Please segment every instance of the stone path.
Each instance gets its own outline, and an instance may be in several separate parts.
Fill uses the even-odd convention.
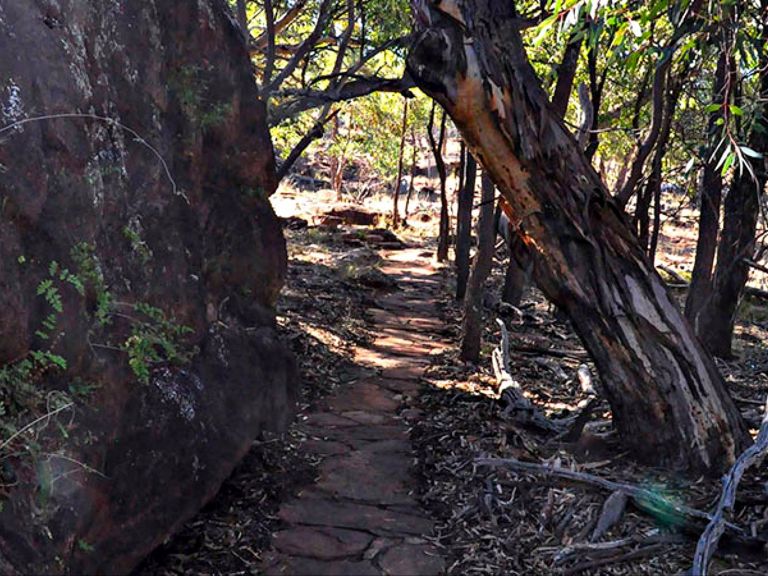
[[[301,425],[308,438],[304,448],[321,459],[317,481],[281,507],[279,516],[286,526],[274,535],[273,550],[266,559],[265,573],[269,575],[315,576],[332,575],[412,575],[425,576],[441,574],[445,569],[439,550],[428,541],[433,525],[414,497],[415,482],[411,473],[412,453],[408,432],[408,420],[419,416],[412,410],[400,410],[406,396],[417,394],[420,378],[430,362],[430,355],[446,349],[448,345],[437,333],[442,327],[433,298],[440,288],[440,277],[430,264],[431,254],[418,249],[381,253],[386,260],[381,269],[397,281],[399,289],[381,298],[378,308],[371,310],[376,338],[369,347],[357,349],[356,360],[362,366],[375,369],[378,375],[358,381],[326,398],[318,411],[311,414]]]

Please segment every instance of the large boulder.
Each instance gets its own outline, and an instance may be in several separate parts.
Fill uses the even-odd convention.
[[[0,3],[0,247],[0,573],[67,574],[126,573],[210,499],[261,431],[282,429],[290,417],[297,388],[293,358],[277,337],[274,307],[286,270],[286,242],[267,198],[276,185],[273,152],[243,39],[224,0],[155,0],[127,1],[16,0]]]

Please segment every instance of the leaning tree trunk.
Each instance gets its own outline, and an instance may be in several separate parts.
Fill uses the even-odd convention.
[[[456,244],[455,250],[457,277],[456,296],[457,300],[463,300],[466,291],[470,268],[470,257],[472,218],[472,208],[474,197],[477,166],[474,158],[467,150],[465,159],[463,181],[458,198]]]
[[[537,282],[547,297],[567,313],[598,368],[619,432],[634,454],[646,461],[712,473],[722,470],[749,441],[747,430],[726,389],[713,361],[698,342],[658,275],[654,272],[626,220],[575,141],[554,114],[526,55],[518,29],[513,3],[488,0],[445,0],[438,5],[419,0],[414,2],[419,33],[408,60],[408,69],[423,90],[439,101],[449,113],[469,147],[514,210],[517,225],[533,254]]]

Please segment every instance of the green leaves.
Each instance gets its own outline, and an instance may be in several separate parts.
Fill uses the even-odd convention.
[[[143,317],[132,319],[132,335],[120,346],[128,355],[128,365],[141,383],[147,384],[150,378],[152,365],[165,362],[179,364],[189,363],[196,350],[184,345],[183,337],[193,332],[191,328],[176,323],[168,319],[163,311],[146,303],[141,302],[134,304],[134,311]]]

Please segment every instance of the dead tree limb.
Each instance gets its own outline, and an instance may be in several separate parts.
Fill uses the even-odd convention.
[[[503,416],[547,432],[558,432],[558,427],[544,416],[534,404],[523,395],[520,385],[512,376],[510,372],[509,347],[509,335],[503,320],[496,319],[501,331],[501,343],[492,353],[492,360],[493,368],[498,384],[498,390],[503,406]]]
[[[745,471],[755,463],[763,459],[768,453],[768,401],[767,399],[764,414],[758,435],[754,444],[741,454],[723,480],[723,489],[714,514],[699,540],[695,551],[693,565],[691,573],[701,576],[707,576],[709,563],[726,528],[726,517],[732,511],[735,502],[738,485]]]
[[[703,524],[713,520],[713,515],[667,499],[653,491],[630,484],[618,482],[590,474],[561,468],[554,468],[537,463],[523,462],[514,459],[492,458],[476,458],[474,463],[480,466],[500,467],[547,477],[554,477],[577,483],[596,487],[613,492],[622,491],[630,498],[637,509],[646,513],[668,526],[674,526],[685,532],[699,534]],[[739,543],[751,546],[760,546],[764,544],[763,540],[751,536],[747,530],[731,522],[723,521],[723,527],[727,536]]]

